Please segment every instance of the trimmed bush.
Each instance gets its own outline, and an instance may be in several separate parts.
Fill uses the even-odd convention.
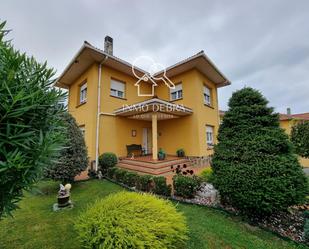
[[[65,125],[64,133],[66,138],[66,142],[63,149],[61,150],[58,161],[49,167],[45,171],[45,177],[50,178],[56,181],[60,181],[63,183],[73,182],[75,177],[83,171],[87,169],[88,164],[88,160],[87,149],[85,142],[84,137],[75,119],[70,113],[66,112],[61,116]]]
[[[291,136],[291,140],[294,145],[296,153],[301,156],[307,158],[309,158],[309,121],[305,121],[297,124],[292,127]]]
[[[98,201],[84,212],[80,216],[75,224],[76,229],[81,243],[84,248],[92,249],[97,248],[105,249],[109,248],[118,249],[130,248],[177,249],[185,248],[188,232],[184,216],[176,210],[171,202],[157,198],[151,195],[126,192],[120,192]]]
[[[153,193],[160,195],[169,196],[171,195],[171,185],[167,185],[166,180],[167,179],[163,176],[158,176],[160,177],[153,177],[154,185]]]
[[[141,191],[150,192],[152,188],[152,182],[153,176],[149,175],[142,175],[138,177],[137,188],[137,189]]]
[[[308,190],[307,185],[307,180],[298,161],[297,157],[293,152],[293,147],[286,134],[279,126],[279,114],[273,113],[273,109],[267,106],[268,101],[264,98],[260,92],[251,88],[244,88],[234,93],[229,101],[229,110],[225,113],[222,124],[220,126],[218,136],[218,143],[214,150],[214,156],[212,161],[213,175],[213,184],[220,193],[221,199],[238,209],[245,214],[249,216],[258,216],[267,215],[280,210],[284,211],[290,206],[303,203]]]
[[[115,172],[116,172],[118,168],[114,167],[110,167],[112,168],[108,168],[107,171],[107,176],[111,179],[113,179],[115,176]]]
[[[213,172],[211,168],[210,167],[205,169],[200,173],[201,180],[205,182],[211,183],[213,179]]]
[[[117,182],[124,183],[124,179],[127,173],[127,171],[119,168],[116,168],[114,172],[114,177]]]
[[[106,152],[99,156],[99,168],[104,176],[107,172],[108,168],[115,167],[118,161],[117,157],[114,153],[108,152]]]
[[[175,175],[173,178],[174,194],[185,198],[192,198],[195,196],[196,192],[199,188],[201,184],[201,179],[195,176],[192,177],[188,176],[179,175]]]
[[[131,172],[127,171],[127,172],[124,176],[124,184],[125,184],[130,187],[133,187],[137,185],[137,183],[139,175],[137,173],[133,172]]]

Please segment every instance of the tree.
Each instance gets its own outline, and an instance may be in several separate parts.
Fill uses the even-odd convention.
[[[306,122],[301,122],[297,124],[292,127],[291,136],[291,140],[294,145],[296,153],[300,156],[307,158],[309,158],[309,121],[304,121]]]
[[[22,198],[23,190],[29,189],[32,185],[41,175],[43,169],[55,158],[63,140],[61,133],[62,123],[59,116],[64,111],[56,104],[65,97],[60,91],[52,87],[54,83],[53,77],[54,71],[48,68],[46,63],[42,64],[38,63],[33,57],[29,57],[14,49],[10,41],[6,41],[5,36],[9,32],[5,30],[5,21],[0,24],[0,217],[6,214],[11,214],[11,211],[17,208],[17,202]]]
[[[218,140],[218,145],[216,146],[212,163],[213,173],[213,182],[215,186],[219,191],[223,201],[227,202],[249,216],[253,216],[268,215],[275,211],[286,210],[289,206],[303,202],[307,193],[307,183],[306,178],[296,157],[293,153],[293,147],[284,131],[279,126],[279,119],[278,114],[273,113],[273,109],[267,106],[268,102],[259,91],[250,88],[244,88],[234,93],[229,101],[229,109],[225,114],[222,124],[219,129]]]
[[[86,169],[88,165],[87,149],[85,144],[84,137],[73,116],[66,111],[62,116],[65,126],[64,135],[65,133],[66,140],[64,148],[61,151],[59,158],[57,162],[46,169],[46,176],[55,180],[59,180],[65,183],[74,181],[74,177]]]

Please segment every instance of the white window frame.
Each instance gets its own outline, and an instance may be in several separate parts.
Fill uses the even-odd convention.
[[[206,125],[206,142],[208,147],[211,148],[213,147],[214,143],[214,127],[209,125]]]
[[[212,102],[211,89],[208,87],[204,85],[203,89],[204,103],[205,104],[211,106]]]
[[[79,97],[80,101],[80,104],[85,103],[87,100],[87,82],[85,82],[81,85],[80,86],[80,90],[79,95],[80,93],[80,99]]]
[[[111,79],[110,94],[112,96],[119,98],[125,98],[125,83],[121,81],[113,79]]]
[[[175,85],[175,89],[170,89],[170,100],[172,101],[180,99],[182,99],[183,96],[182,83],[177,84]]]

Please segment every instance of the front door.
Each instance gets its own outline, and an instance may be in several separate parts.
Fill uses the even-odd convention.
[[[152,150],[152,132],[151,128],[143,128],[143,144],[142,146],[145,151],[145,154],[151,154]]]

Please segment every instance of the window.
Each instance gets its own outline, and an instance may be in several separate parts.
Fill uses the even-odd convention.
[[[111,95],[115,97],[124,98],[125,98],[125,83],[112,79],[111,82],[110,96]]]
[[[175,89],[170,89],[170,100],[174,100],[181,99],[183,95],[182,94],[182,85],[181,83],[176,85],[175,84]]]
[[[212,147],[214,143],[214,139],[213,130],[214,130],[213,126],[208,126],[207,124],[206,129],[206,139],[207,145],[208,147]]]
[[[87,100],[87,82],[83,83],[80,87],[80,104],[83,103],[85,103]]]
[[[211,92],[210,88],[209,88],[205,86],[204,87],[204,103],[207,105],[211,105]]]

